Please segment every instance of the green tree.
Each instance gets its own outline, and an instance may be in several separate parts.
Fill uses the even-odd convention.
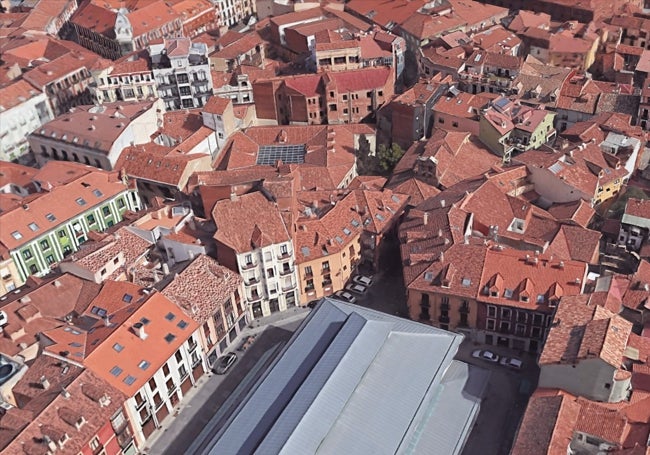
[[[404,154],[404,152],[398,144],[393,143],[389,148],[384,144],[380,144],[377,149],[377,156],[381,170],[389,174]]]

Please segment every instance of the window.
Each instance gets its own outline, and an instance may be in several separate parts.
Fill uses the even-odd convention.
[[[170,372],[169,366],[166,364],[164,364],[163,367],[163,373],[165,377],[169,376]]]
[[[510,328],[510,322],[505,321],[501,321],[500,324],[499,331],[502,332],[509,332]]]
[[[125,203],[123,199],[117,199],[116,203],[118,208],[121,209],[125,207]]]
[[[46,261],[48,265],[52,265],[55,261],[54,257],[53,255],[49,255],[46,257]]]
[[[310,266],[306,266],[304,269],[305,274],[306,276],[310,276],[313,275],[312,267]]]
[[[165,317],[165,319],[169,321],[173,321],[175,318],[176,317],[174,313],[169,312]]]
[[[543,317],[541,314],[537,314],[537,313],[533,315],[533,324],[537,326],[538,326],[542,325],[543,321]]]
[[[14,239],[18,240],[22,239],[23,236],[17,231],[15,231],[11,234]]]
[[[284,255],[288,254],[288,249],[286,245],[281,245],[280,247],[280,251],[282,255]]]
[[[267,271],[267,275],[269,278],[273,278],[275,275],[274,269],[272,268],[268,268]]]
[[[185,108],[193,108],[193,103],[192,99],[183,99],[182,102],[182,106]]]
[[[487,319],[487,324],[486,326],[487,330],[493,331],[495,328],[495,320],[491,319]]]
[[[44,240],[40,241],[40,246],[42,250],[46,250],[50,248],[50,247],[49,243],[47,239],[42,239]]]
[[[180,87],[179,91],[181,96],[189,96],[191,95],[191,91],[189,87],[187,87],[183,86],[185,87]]]
[[[188,325],[188,323],[186,321],[182,320],[176,325],[180,328],[183,329],[185,329]]]
[[[330,269],[329,261],[325,261],[322,263],[322,267],[323,271],[329,271]]]
[[[537,327],[533,327],[531,331],[531,334],[532,338],[540,338],[541,334],[541,328]]]
[[[32,222],[27,226],[33,231],[38,231],[40,229],[38,225],[36,223]]]
[[[488,317],[492,317],[492,318],[496,317],[496,307],[494,306],[489,305],[487,308],[488,312]]]
[[[504,319],[510,319],[511,317],[511,310],[506,308],[502,308],[501,311],[501,318]]]
[[[139,363],[138,367],[143,370],[147,370],[149,368],[150,364],[151,363],[145,360],[143,360]]]
[[[92,225],[96,223],[96,220],[93,214],[89,214],[87,217],[87,222],[88,220],[89,225]]]
[[[252,256],[251,254],[247,254],[245,257],[245,263],[248,265],[252,264]]]
[[[167,343],[169,343],[173,342],[176,337],[176,336],[170,333],[168,333],[164,338]]]
[[[31,259],[33,257],[31,251],[29,250],[24,250],[22,253],[24,259],[27,260]]]
[[[51,222],[52,222],[56,221],[56,217],[51,213],[49,213],[46,215],[46,219]]]
[[[189,83],[189,79],[187,74],[181,73],[182,74],[177,74],[176,79],[177,77],[177,82],[180,84],[187,84]]]
[[[113,349],[117,352],[119,353],[120,352],[124,349],[124,348],[125,347],[118,343],[116,343],[113,345]]]
[[[38,269],[36,265],[34,264],[33,264],[29,266],[30,272],[30,273],[34,274],[38,273]]]
[[[136,379],[135,377],[128,375],[127,376],[123,381],[124,383],[128,385],[132,385],[135,383]]]
[[[111,209],[107,206],[103,206],[105,207],[102,207],[102,212],[104,216],[109,216],[111,215],[110,210]]]
[[[80,197],[75,200],[75,201],[79,206],[83,206],[86,205],[86,201],[82,198]]]
[[[99,189],[95,189],[94,188],[93,193],[97,198],[98,196],[98,198],[103,196],[103,194]]]

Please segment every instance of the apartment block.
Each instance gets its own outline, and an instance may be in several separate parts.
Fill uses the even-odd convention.
[[[0,136],[1,140],[0,151],[0,161],[11,161],[18,160],[29,152],[29,144],[26,137],[39,127],[53,119],[53,114],[47,97],[44,93],[37,90],[25,80],[19,80],[0,88],[0,98],[2,102],[0,109]]]
[[[52,266],[79,248],[87,239],[90,231],[102,231],[121,221],[126,210],[138,211],[141,202],[135,189],[119,179],[117,173],[111,173],[74,164],[62,165],[57,162],[45,166],[33,179],[40,191],[18,201],[0,215],[0,220],[3,225],[12,227],[2,231],[0,242],[7,253],[6,258],[11,257],[17,266],[20,277],[24,280],[31,275],[43,276],[49,273]]]
[[[107,170],[112,170],[124,149],[131,145],[148,143],[162,121],[164,111],[163,102],[159,99],[140,102],[121,102],[92,105],[79,106],[47,123],[29,135],[28,140],[37,162],[41,165],[52,160],[70,161],[90,165]]]
[[[217,202],[212,211],[212,216],[218,228],[214,237],[217,243],[217,258],[220,263],[239,273],[243,277],[245,293],[243,297],[252,320],[299,305],[300,295],[293,242],[278,208],[262,192],[254,192],[241,196],[233,196],[232,200],[224,200]]]
[[[201,107],[205,105],[212,92],[213,87],[208,58],[207,46],[202,42],[192,43],[189,38],[165,39],[163,44],[153,44],[149,46],[149,54],[152,64],[152,72],[158,86],[158,94],[164,102],[166,110],[171,110]]]
[[[221,28],[229,28],[249,18],[256,13],[256,1],[250,0],[214,0],[218,14],[218,23]]]

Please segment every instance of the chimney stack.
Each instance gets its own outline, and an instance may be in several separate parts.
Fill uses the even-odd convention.
[[[145,340],[148,336],[145,331],[144,324],[141,322],[137,322],[133,324],[133,329],[135,333],[140,339]]]
[[[446,202],[445,199],[441,199],[440,204],[440,206],[444,208],[446,206]]]
[[[39,381],[41,386],[44,390],[48,390],[50,386],[50,382],[48,380],[45,376],[41,376]]]
[[[424,212],[423,217],[423,225],[425,225],[425,227],[428,223],[428,219],[429,215],[428,212]]]

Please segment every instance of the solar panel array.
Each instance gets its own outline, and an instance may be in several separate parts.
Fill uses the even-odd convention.
[[[279,161],[288,164],[297,164],[304,163],[305,159],[306,149],[304,144],[298,145],[282,144],[284,145],[270,145],[260,146],[256,164],[259,165],[274,165]]]

